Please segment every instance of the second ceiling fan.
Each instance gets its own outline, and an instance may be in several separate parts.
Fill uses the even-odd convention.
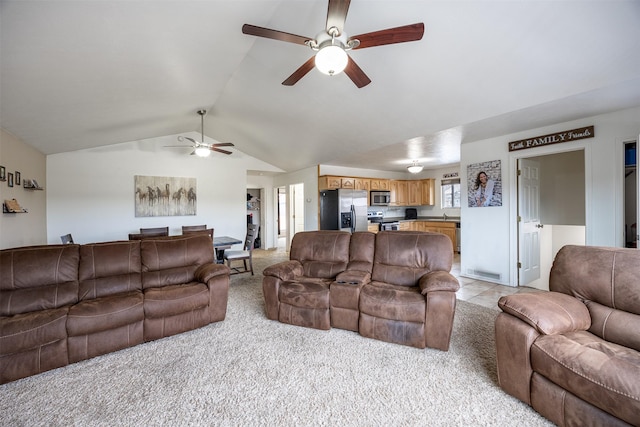
[[[372,82],[364,72],[346,52],[350,50],[420,40],[424,33],[424,23],[417,23],[363,34],[349,37],[344,33],[343,29],[350,3],[350,0],[329,0],[326,24],[326,28],[317,35],[315,39],[248,24],[243,24],[242,31],[245,34],[305,45],[317,52],[281,84],[292,86],[308,73],[314,66],[324,73],[330,75],[334,75],[344,71],[359,89]]]
[[[201,141],[198,141],[192,138],[185,136],[178,136],[178,140],[181,141],[188,140],[192,145],[180,145],[164,146],[167,147],[189,147],[193,149],[191,155],[196,155],[200,157],[208,157],[212,150],[218,152],[229,155],[233,153],[218,147],[233,147],[234,143],[219,143],[209,144],[204,142],[204,115],[206,114],[206,110],[198,110],[197,112],[201,118]]]

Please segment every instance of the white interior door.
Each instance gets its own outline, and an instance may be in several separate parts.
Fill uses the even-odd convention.
[[[540,222],[540,163],[529,159],[519,159],[518,191],[518,214],[519,218],[518,225],[519,247],[519,286],[524,286],[531,282],[540,278],[540,230],[543,226]]]

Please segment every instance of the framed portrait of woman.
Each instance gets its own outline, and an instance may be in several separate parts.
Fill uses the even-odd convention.
[[[502,192],[501,163],[500,159],[492,161],[471,164],[467,165],[468,207],[481,207],[502,206]]]

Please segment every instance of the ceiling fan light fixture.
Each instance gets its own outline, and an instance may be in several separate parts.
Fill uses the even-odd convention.
[[[344,49],[338,45],[330,44],[321,48],[315,55],[315,65],[318,70],[327,75],[335,75],[341,73],[346,67],[348,63],[348,56]]]
[[[416,163],[418,162],[414,161],[412,165],[408,166],[407,168],[410,173],[415,174],[420,172],[423,170],[423,166]]]
[[[200,157],[207,157],[210,155],[211,151],[208,147],[200,146],[196,148],[195,149],[195,155],[199,156]]]

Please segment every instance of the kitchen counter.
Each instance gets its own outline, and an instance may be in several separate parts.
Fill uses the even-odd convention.
[[[452,222],[458,224],[460,223],[460,217],[449,217],[448,215],[446,221],[442,216],[438,217],[434,217],[420,216],[412,220],[408,220],[403,217],[384,217],[383,222],[405,222],[418,221],[441,222]]]

